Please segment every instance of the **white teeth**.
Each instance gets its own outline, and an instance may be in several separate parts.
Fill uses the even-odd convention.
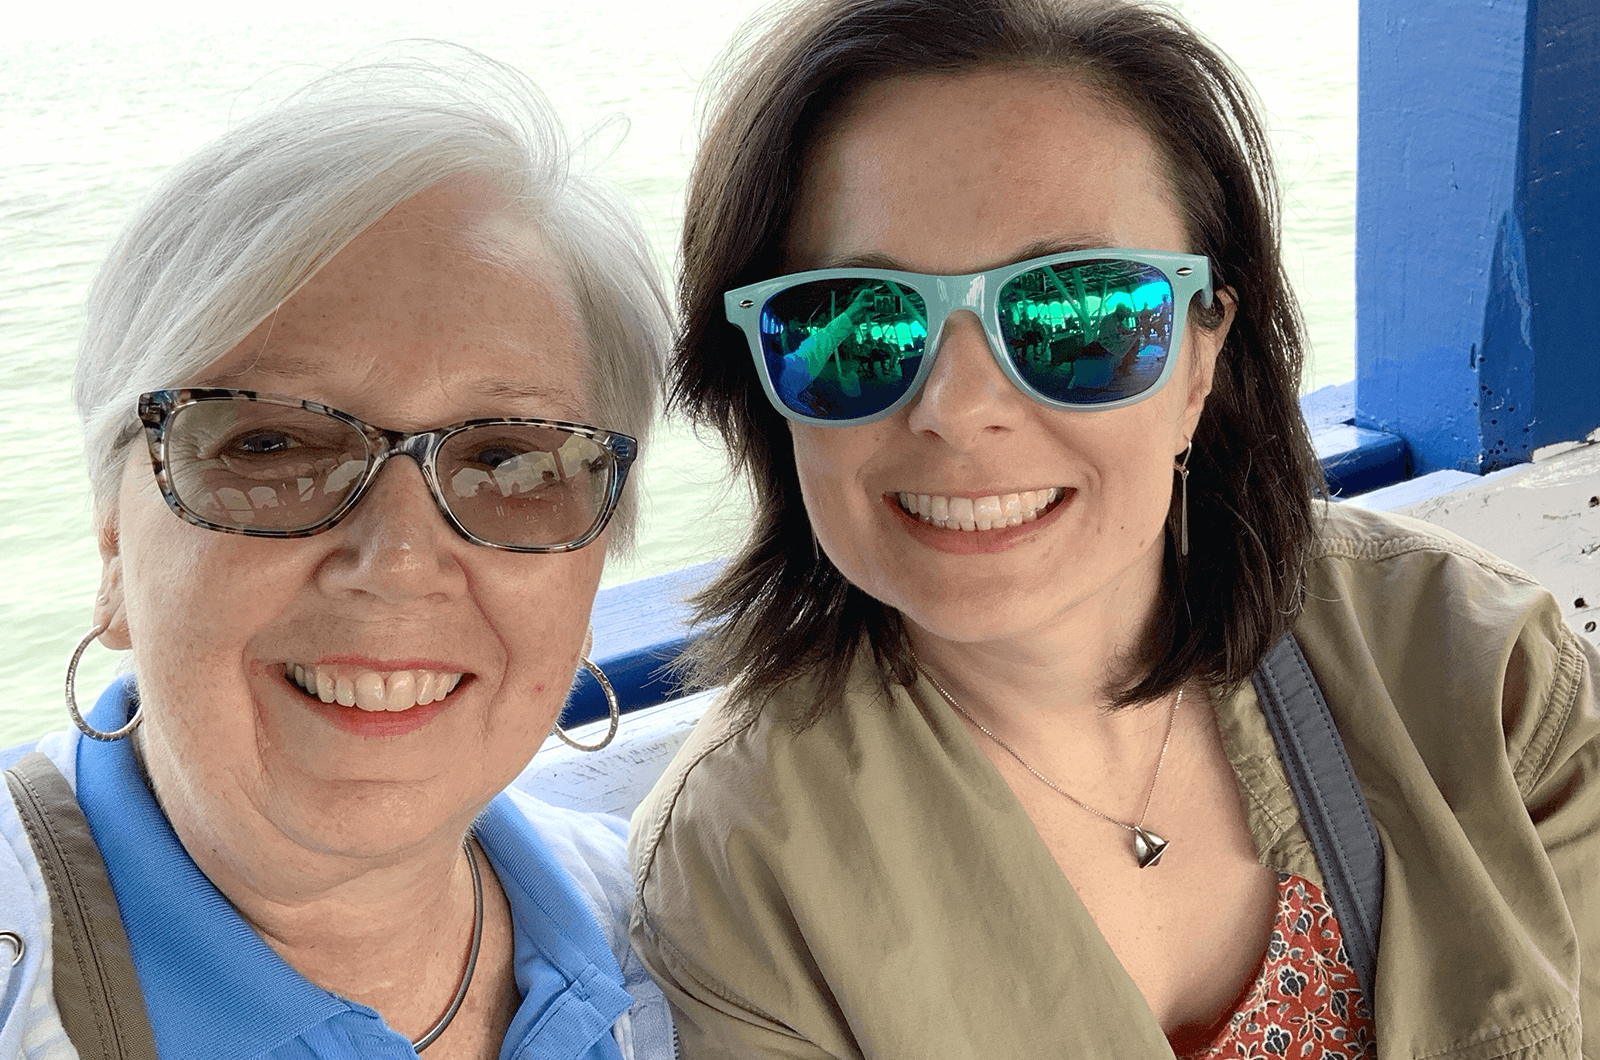
[[[956,529],[964,531],[980,531],[1016,526],[1035,520],[1051,505],[1064,496],[1064,488],[1054,488],[973,498],[900,492],[895,497],[904,511],[941,529]]]
[[[355,705],[364,711],[381,711],[387,708],[385,681],[384,676],[375,672],[369,671],[361,674],[355,679]]]
[[[302,690],[326,703],[337,703],[370,712],[396,712],[442,700],[457,687],[464,674],[429,670],[402,670],[385,673],[369,670],[351,671],[347,668],[307,666],[303,664],[290,664],[285,667],[285,676]]]

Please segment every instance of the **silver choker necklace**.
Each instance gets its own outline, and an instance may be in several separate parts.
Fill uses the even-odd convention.
[[[433,1043],[448,1027],[462,1005],[472,980],[481,945],[484,916],[483,888],[478,864],[469,835],[463,844],[471,873],[474,896],[474,923],[470,947],[465,970],[456,992],[448,1008],[435,1025],[420,1038],[411,1042],[413,1049],[419,1053]]]
[[[1178,708],[1183,698],[1183,689],[1179,690],[1169,715],[1167,729],[1154,775],[1138,820],[1132,824],[1118,820],[1083,802],[1041,773],[1023,758],[1013,747],[971,715],[926,669],[918,667],[945,701],[985,735],[1009,754],[1030,773],[1050,788],[1082,809],[1134,834],[1134,854],[1139,868],[1143,869],[1157,864],[1171,843],[1143,826],[1168,749]]]

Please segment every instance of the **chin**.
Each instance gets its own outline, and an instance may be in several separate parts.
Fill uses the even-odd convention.
[[[463,832],[494,794],[486,793],[480,799],[448,798],[419,784],[361,782],[349,786],[333,785],[331,791],[319,784],[311,798],[275,797],[270,815],[277,820],[279,829],[302,847],[356,857],[376,857],[403,854],[443,831]]]

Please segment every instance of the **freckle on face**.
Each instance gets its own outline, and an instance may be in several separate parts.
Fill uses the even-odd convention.
[[[971,641],[1052,634],[1073,615],[1093,638],[1149,609],[1161,577],[1165,519],[1170,504],[1173,454],[1181,451],[1205,397],[1186,385],[1194,358],[1184,352],[1172,382],[1145,402],[1112,411],[1059,410],[1031,403],[1001,374],[974,320],[949,320],[935,367],[936,378],[893,417],[852,428],[791,426],[797,472],[813,529],[826,555],[853,585],[904,614],[913,626],[947,639]],[[966,73],[900,77],[866,87],[807,158],[798,205],[785,236],[785,268],[796,271],[862,258],[887,259],[913,271],[946,275],[976,272],[1024,259],[1040,244],[1189,250],[1187,236],[1159,150],[1136,120],[1087,87],[1051,73],[998,68]],[[925,548],[891,498],[901,492],[970,496],[1061,488],[1070,501],[1052,518],[991,555]]]

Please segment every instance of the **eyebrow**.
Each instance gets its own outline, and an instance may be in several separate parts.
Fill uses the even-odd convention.
[[[549,388],[530,383],[508,379],[492,379],[471,384],[468,389],[489,398],[508,400],[514,402],[533,402],[543,406],[553,406],[557,411],[566,413],[570,419],[577,413],[579,407],[573,402],[574,395],[567,390]]]
[[[194,386],[224,385],[235,376],[253,373],[272,378],[293,379],[314,378],[327,368],[328,362],[326,358],[293,355],[273,350],[271,361],[267,360],[268,344],[264,343],[257,351],[254,360],[239,366],[234,372],[216,373],[210,365]]]
[[[532,404],[556,414],[558,418],[577,418],[580,410],[571,391],[560,388],[553,388],[507,377],[501,377],[469,382],[462,389],[491,402],[509,402],[517,404]],[[198,387],[227,386],[235,381],[234,376],[249,373],[268,379],[278,379],[297,384],[315,384],[328,367],[328,361],[323,358],[278,354],[269,363],[259,360],[232,373],[203,375],[191,385]],[[283,396],[304,397],[293,393]]]
[[[1004,262],[995,263],[994,268],[1049,255],[1097,249],[1117,249],[1102,236],[1071,239],[1048,239],[1037,241],[1024,247],[1021,252]],[[823,258],[815,269],[855,268],[918,272],[902,261],[890,255],[873,252],[858,253]]]

